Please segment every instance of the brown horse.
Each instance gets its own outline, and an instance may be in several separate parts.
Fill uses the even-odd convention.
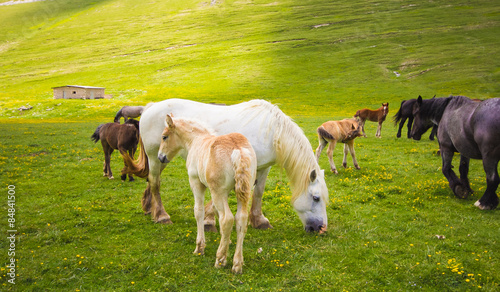
[[[347,164],[347,153],[350,152],[356,169],[360,169],[355,156],[354,145],[354,139],[357,137],[362,136],[360,123],[354,119],[346,119],[339,121],[329,121],[322,124],[317,130],[319,142],[319,146],[316,150],[316,158],[318,162],[321,153],[325,146],[330,142],[327,152],[332,172],[339,174],[335,166],[332,155],[337,142],[341,142],[344,143],[344,150],[343,167],[346,168]]]
[[[125,124],[112,123],[102,124],[98,126],[91,138],[95,143],[100,140],[104,151],[105,159],[103,171],[104,171],[104,176],[108,176],[109,179],[114,179],[111,169],[110,162],[111,155],[114,150],[115,149],[119,150],[122,156],[129,155],[133,157],[138,145],[139,137],[139,121],[132,119],[128,119]],[[126,179],[126,174],[122,174],[121,178],[124,182]],[[129,174],[129,181],[134,181],[133,176]]]
[[[365,129],[364,125],[366,120],[368,120],[374,122],[378,122],[378,126],[375,137],[381,138],[381,133],[382,123],[384,122],[389,111],[389,103],[382,103],[382,105],[379,109],[375,110],[365,109],[358,110],[354,116],[355,118],[359,118],[361,127],[362,128],[363,136],[366,137]]]

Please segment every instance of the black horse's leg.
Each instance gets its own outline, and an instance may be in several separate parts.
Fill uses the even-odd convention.
[[[466,157],[463,155],[461,155],[460,166],[459,165],[460,179],[462,184],[471,195],[473,192],[473,191],[470,186],[470,183],[468,178],[469,166],[470,159]]]
[[[408,127],[407,138],[410,139],[411,137],[411,132],[414,118],[412,117],[414,116],[410,116],[408,119],[407,129]]]
[[[483,157],[483,167],[485,171],[486,175],[487,184],[487,188],[485,192],[481,198],[475,203],[475,207],[476,206],[483,210],[488,210],[495,209],[499,203],[499,199],[496,193],[497,188],[500,183],[500,178],[498,172],[498,167],[499,159],[493,159],[489,157]]]
[[[434,125],[432,128],[431,133],[429,137],[430,140],[433,141],[434,141],[434,137],[437,136],[437,130],[438,126]]]
[[[441,145],[442,167],[442,172],[449,182],[449,186],[457,197],[462,198],[467,198],[468,194],[467,190],[462,186],[460,180],[452,169],[452,162],[454,151]]]
[[[397,138],[400,138],[401,136],[402,129],[405,123],[407,118],[403,118],[399,124],[399,126],[397,134]]]

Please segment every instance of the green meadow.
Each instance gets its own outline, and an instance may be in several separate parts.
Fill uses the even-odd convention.
[[[323,291],[498,291],[500,283],[500,210],[482,211],[472,205],[487,188],[481,161],[471,161],[470,180],[474,195],[464,200],[455,198],[442,174],[437,141],[398,139],[392,118],[404,98],[457,95],[483,99],[500,96],[500,7],[496,1],[393,1],[259,0],[223,1],[51,0],[0,7],[0,175],[1,195],[0,283],[1,291]],[[381,139],[375,138],[376,124],[367,122],[367,138],[357,138],[354,145],[361,170],[355,170],[348,156],[348,168],[339,168],[339,175],[331,174],[325,152],[320,159],[329,191],[328,233],[320,235],[305,232],[291,205],[289,184],[285,171],[273,166],[266,185],[262,208],[274,227],[268,231],[249,228],[244,245],[245,266],[242,275],[233,275],[230,268],[213,268],[220,234],[208,233],[205,256],[193,256],[196,234],[193,203],[183,159],[177,157],[162,174],[162,198],[173,225],[156,224],[143,214],[140,203],[146,181],[122,182],[118,179],[123,163],[118,153],[112,155],[112,169],[117,180],[102,177],[103,154],[100,144],[94,144],[89,138],[99,124],[109,122],[123,105],[143,105],[170,97],[231,104],[258,98],[275,103],[303,129],[314,150],[317,146],[316,128],[325,121],[350,117],[360,108],[378,108],[382,102],[389,102],[390,113],[383,125]],[[104,86],[113,99],[99,100],[54,100],[51,88],[64,85]],[[342,161],[342,145],[338,145],[333,157],[338,168]],[[9,273],[12,258],[16,263],[15,276]],[[21,106],[34,107],[20,112]]]

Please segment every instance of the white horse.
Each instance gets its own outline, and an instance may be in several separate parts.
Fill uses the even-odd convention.
[[[147,213],[151,213],[155,222],[171,223],[170,217],[165,210],[162,203],[160,193],[160,174],[166,165],[158,160],[158,152],[164,127],[164,119],[167,114],[173,114],[174,117],[195,118],[211,127],[217,135],[221,135],[236,132],[243,134],[250,142],[256,153],[258,162],[257,171],[257,181],[254,190],[250,216],[250,224],[255,228],[263,229],[272,228],[268,220],[262,213],[262,198],[266,180],[271,166],[276,163],[284,168],[290,180],[292,193],[291,202],[298,215],[307,231],[326,231],[327,225],[326,205],[328,201],[328,192],[324,178],[324,171],[320,169],[310,143],[300,128],[276,106],[262,100],[254,100],[230,106],[213,105],[178,99],[169,99],[148,106],[144,111],[140,122],[141,149],[138,161],[127,160],[128,170],[125,172],[148,178],[148,186],[144,193],[142,200],[143,210]],[[206,225],[215,225],[214,219],[206,220]],[[182,157],[186,158],[186,153],[180,153]]]
[[[248,220],[248,204],[251,194],[252,187],[255,181],[257,165],[257,160],[254,150],[243,134],[235,133],[219,136],[215,136],[210,129],[196,121],[179,118],[173,118],[167,114],[166,121],[166,127],[162,135],[162,140],[158,154],[158,159],[163,163],[168,163],[182,150],[187,152],[186,165],[188,172],[190,185],[195,199],[194,210],[197,226],[197,236],[195,254],[204,254],[205,246],[204,221],[204,203],[205,189],[209,188],[213,203],[219,215],[221,239],[216,258],[215,267],[219,268],[226,265],[229,252],[230,235],[235,217],[232,214],[228,204],[228,194],[234,188],[237,200],[236,225],[237,237],[236,250],[234,255],[232,272],[237,273],[242,273],[243,259],[243,241],[247,230]]]

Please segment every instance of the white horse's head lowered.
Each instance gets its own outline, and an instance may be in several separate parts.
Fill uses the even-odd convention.
[[[328,198],[328,192],[324,178],[324,170],[320,170],[318,174],[314,169],[310,174],[308,185],[304,193],[297,195],[294,201],[292,198],[292,203],[305,228],[305,230],[309,232],[314,231],[325,232],[327,228],[327,221],[326,206]]]
[[[309,141],[298,125],[276,107],[271,105],[274,119],[271,124],[274,128],[274,146],[277,158],[277,163],[285,169],[290,181],[292,193],[291,201],[294,208],[302,222],[306,231],[316,231],[325,232],[327,229],[327,216],[326,207],[328,200],[328,191],[324,177],[324,171],[320,169]]]

